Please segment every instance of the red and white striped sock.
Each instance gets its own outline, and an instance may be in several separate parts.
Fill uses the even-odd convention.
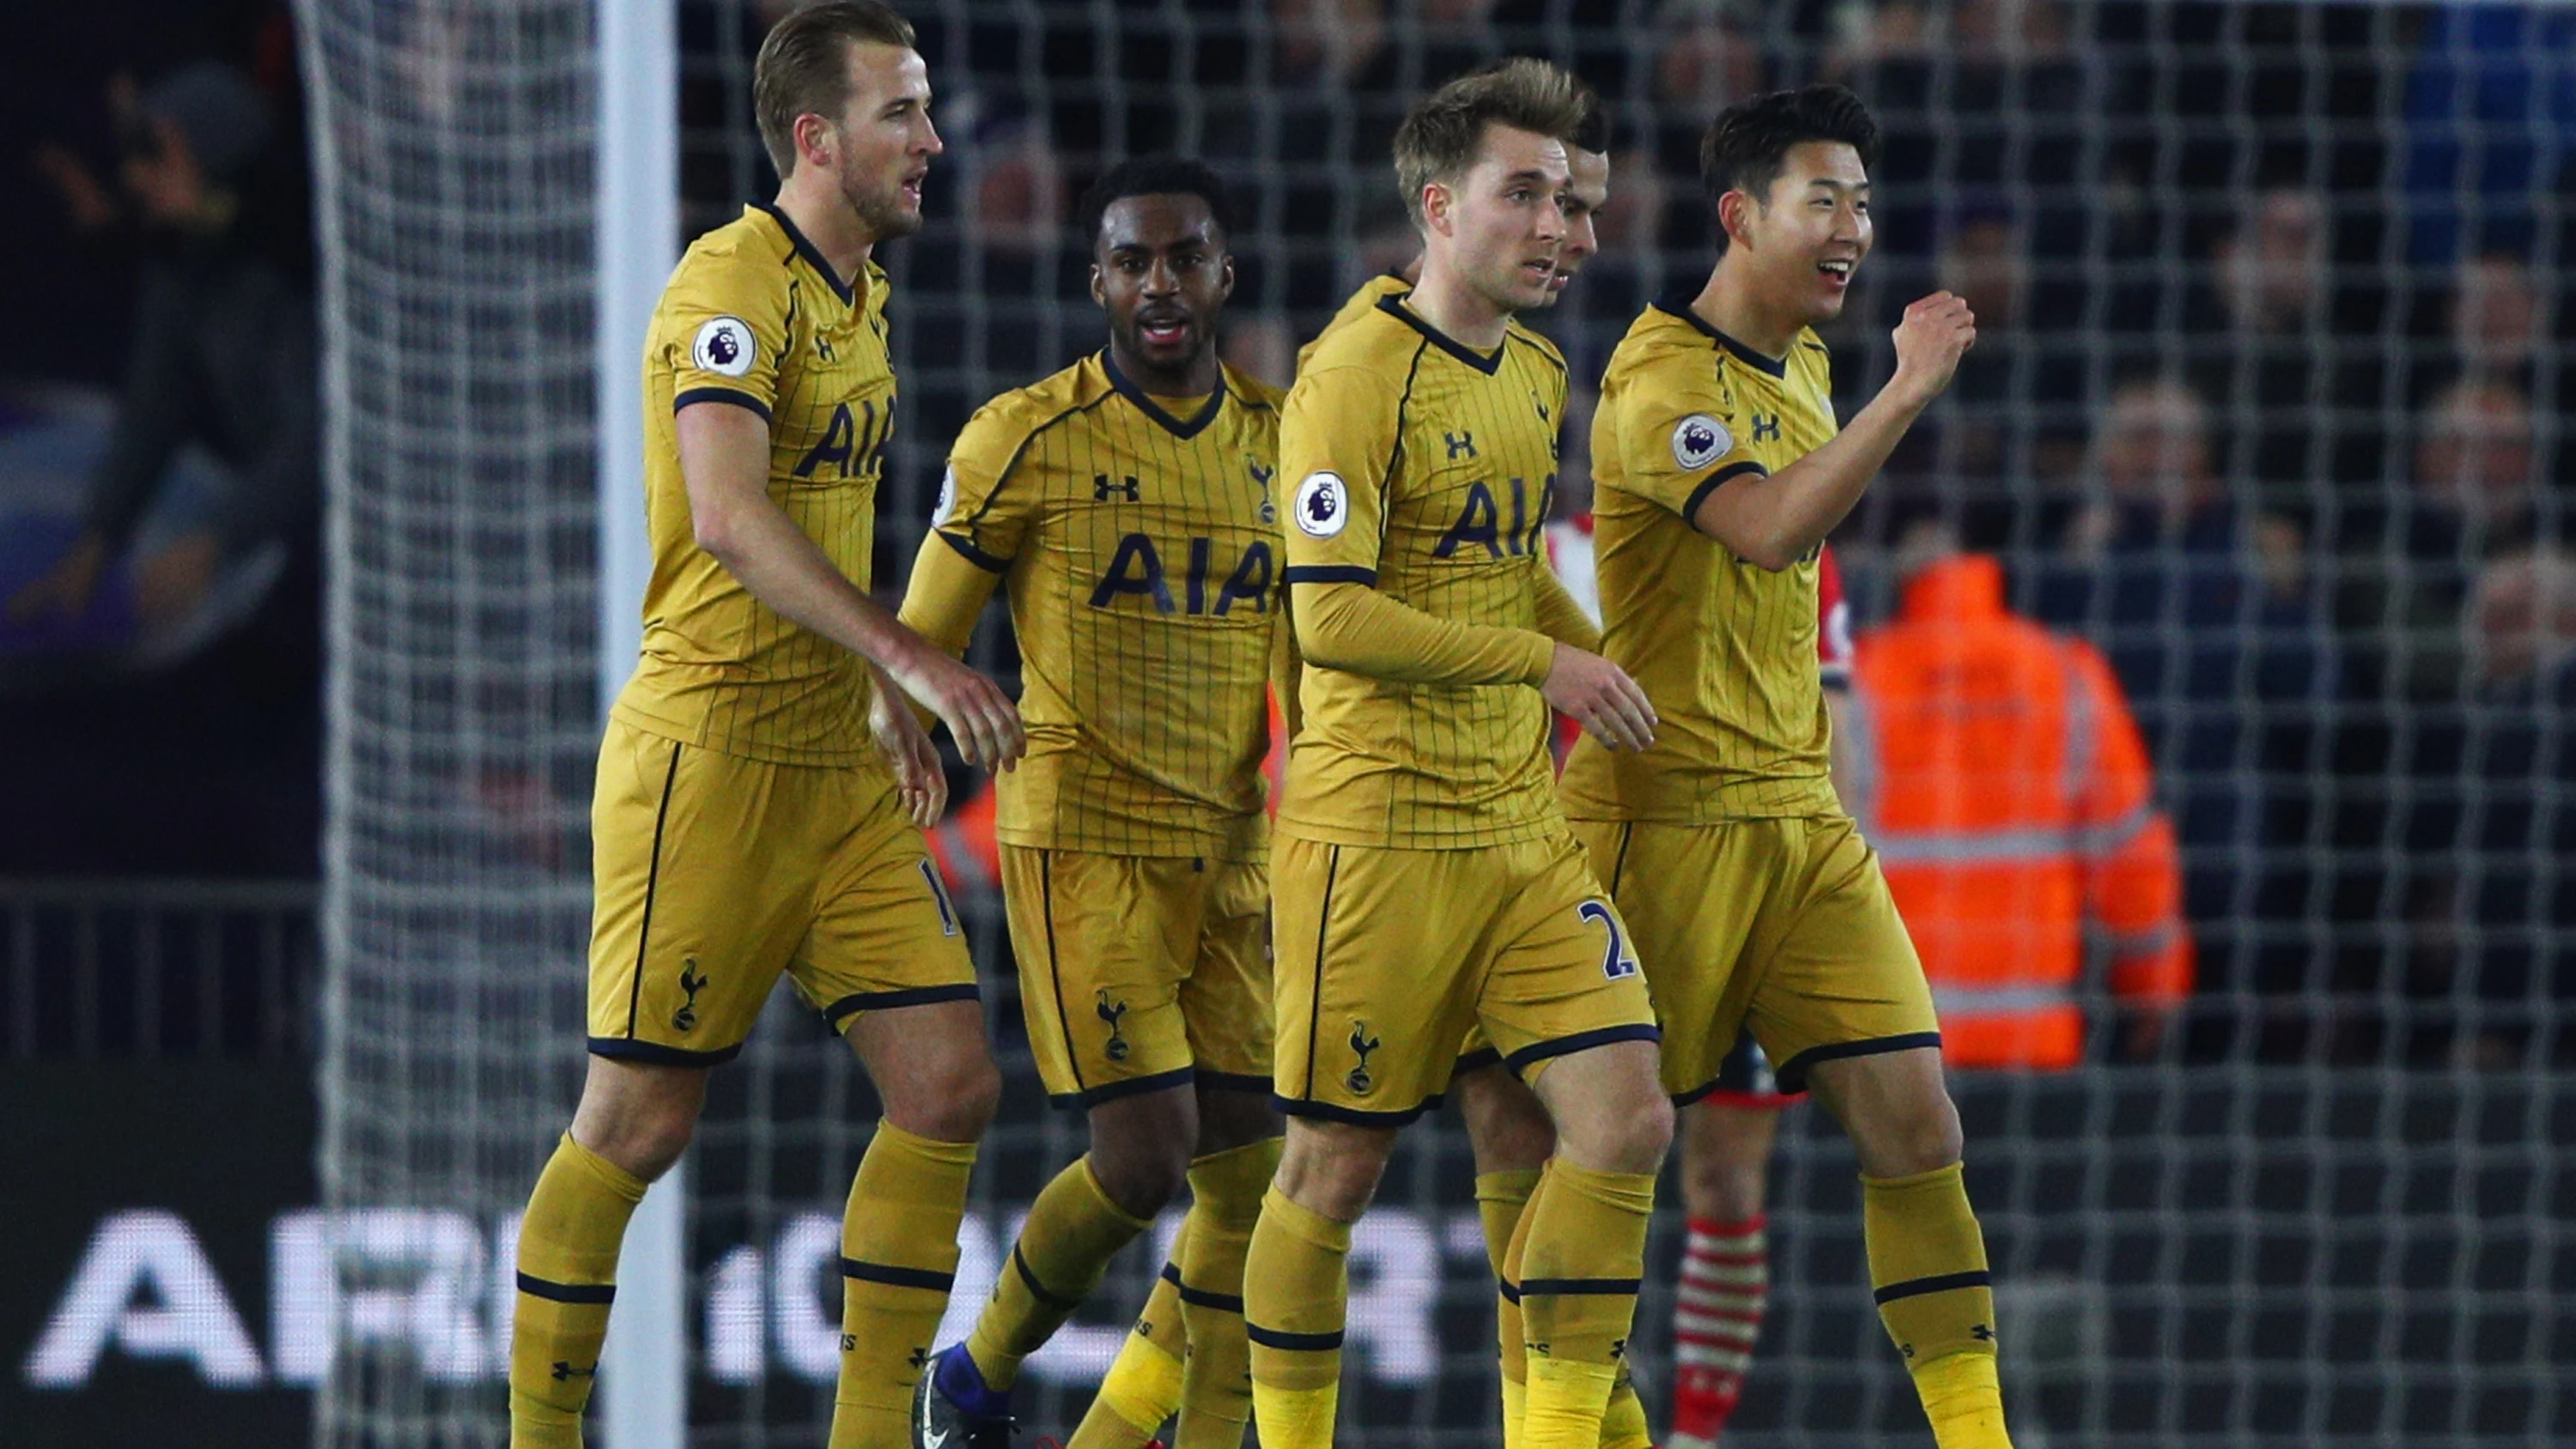
[[[1691,1218],[1675,1308],[1675,1370],[1672,1427],[1676,1442],[1715,1443],[1738,1402],[1766,1308],[1768,1289],[1766,1219],[1760,1216],[1733,1224]]]

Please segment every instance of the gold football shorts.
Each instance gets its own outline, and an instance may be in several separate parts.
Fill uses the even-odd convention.
[[[840,1031],[863,1012],[978,997],[975,977],[955,910],[882,761],[855,767],[786,765],[721,754],[612,722],[603,741],[593,809],[595,907],[590,959],[588,1047],[597,1056],[656,1063],[711,1066],[736,1056],[781,973]]]
[[[1261,863],[1228,863],[1192,857],[1135,857],[1005,845],[1000,848],[1003,884],[1031,1051],[1052,1104],[1084,1109],[1116,1098],[1190,1084],[1265,1092],[1271,1089],[1271,1001],[1267,871]]]
[[[1374,1125],[1402,1125],[1440,1100],[1471,1027],[1480,1027],[1504,1064],[1526,1079],[1556,1057],[1618,1040],[1655,1040],[1651,1008],[1625,926],[1572,838],[1562,833],[1508,845],[1446,850],[1340,846],[1287,837],[1275,843],[1273,905],[1277,1005],[1276,1096],[1287,1113]]]
[[[1707,825],[1577,820],[1573,827],[1631,927],[1662,1030],[1663,1083],[1678,1103],[1694,1101],[1718,1089],[1740,1029],[1747,1027],[1777,1068],[1779,1091],[1804,1092],[1808,1069],[1821,1060],[1938,1045],[1938,1028],[1922,966],[1896,909],[1875,855],[1848,816],[1733,821]]]

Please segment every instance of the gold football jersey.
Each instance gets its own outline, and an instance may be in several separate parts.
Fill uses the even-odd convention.
[[[1284,615],[1284,563],[1275,490],[1280,393],[1230,367],[1207,399],[1157,399],[1141,392],[1104,352],[985,405],[960,433],[903,617],[938,644],[962,650],[987,592],[945,585],[932,549],[958,555],[1004,582],[1021,655],[1028,758],[997,779],[997,838],[1014,845],[1131,855],[1258,859],[1266,841],[1262,764],[1268,750],[1267,688]]]
[[[646,502],[655,563],[644,598],[641,658],[613,710],[616,718],[641,729],[719,752],[782,763],[848,765],[879,758],[866,725],[871,676],[862,658],[768,609],[697,543],[676,445],[676,411],[695,405],[729,405],[755,412],[771,427],[770,495],[848,578],[867,589],[872,561],[875,497],[894,420],[896,386],[887,351],[884,274],[871,262],[853,287],[843,288],[829,264],[783,213],[759,204],[692,244],[672,275],[650,324],[645,362]]]
[[[1739,559],[1689,521],[1702,498],[1731,481],[1783,469],[1835,436],[1827,350],[1811,331],[1802,331],[1786,359],[1769,358],[1711,328],[1678,300],[1651,306],[1628,331],[1609,363],[1593,428],[1596,566],[1606,654],[1640,683],[1660,717],[1655,745],[1642,752],[1611,752],[1587,735],[1571,751],[1561,786],[1568,812],[1581,819],[1696,821],[1839,814],[1827,773],[1829,730],[1818,667],[1818,559],[1814,553],[1776,574]]]
[[[1399,274],[1388,272],[1371,277],[1360,286],[1318,335],[1300,348],[1296,360],[1296,370],[1302,376],[1315,352],[1337,331],[1356,319],[1373,313],[1383,300],[1407,295],[1414,285]]]
[[[1544,525],[1551,495],[1566,388],[1566,365],[1553,345],[1514,322],[1495,351],[1482,354],[1441,333],[1391,294],[1323,338],[1292,387],[1282,414],[1282,476],[1289,484],[1288,583],[1362,583],[1435,620],[1528,633],[1540,677],[1555,645],[1539,630]],[[1330,843],[1444,849],[1507,843],[1562,829],[1548,744],[1549,709],[1531,678],[1474,685],[1390,681],[1323,667],[1308,660],[1299,689],[1304,724],[1292,744],[1279,818],[1281,832]]]

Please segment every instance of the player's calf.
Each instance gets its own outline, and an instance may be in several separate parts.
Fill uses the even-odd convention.
[[[579,1419],[589,1397],[606,1331],[623,1232],[648,1183],[662,1175],[686,1148],[703,1103],[706,1069],[624,1062],[593,1056],[575,1119],[541,1174],[521,1225],[510,1375],[513,1444],[520,1449],[552,1449],[579,1444]]]
[[[1506,1278],[1520,1300],[1527,1376],[1520,1443],[1524,1449],[1592,1449],[1598,1442],[1631,1330],[1657,1171],[1672,1136],[1672,1109],[1657,1076],[1657,1051],[1652,1041],[1626,1039],[1546,1061],[1535,1085],[1557,1126],[1558,1144],[1506,1256]]]
[[[1884,1326],[1906,1362],[1941,1449],[2003,1449],[2008,1444],[1998,1386],[1993,1306],[1985,1245],[1963,1184],[1958,1121],[1943,1084],[1937,1047],[1829,1060],[1814,1069],[1815,1094],[1846,1124],[1862,1163],[1865,1243],[1875,1296]]]

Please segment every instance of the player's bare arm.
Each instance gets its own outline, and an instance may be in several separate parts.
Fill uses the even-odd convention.
[[[1949,384],[1965,351],[1975,340],[1974,318],[1964,300],[1944,291],[1911,303],[1893,335],[1897,356],[1896,371],[1881,391],[1830,440],[1794,464],[1768,477],[1741,477],[1711,491],[1692,516],[1693,525],[1746,561],[1775,572],[1791,566],[1812,552],[1853,508],[1915,420]]]
[[[1015,705],[994,682],[929,645],[844,575],[768,494],[770,443],[768,423],[747,408],[701,405],[682,409],[676,417],[676,434],[696,542],[766,607],[867,659],[900,689],[945,720],[969,762],[985,768],[1008,768],[1025,752],[1025,735]]]

